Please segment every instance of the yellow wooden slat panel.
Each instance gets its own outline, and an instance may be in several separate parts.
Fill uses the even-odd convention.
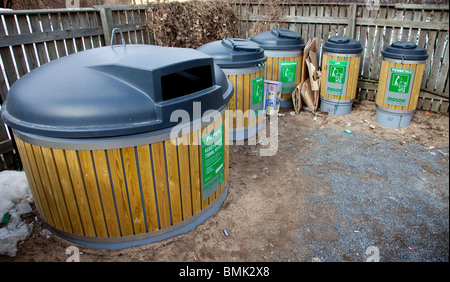
[[[58,213],[58,217],[60,218],[63,230],[67,232],[73,232],[64,197],[62,190],[61,183],[57,170],[53,154],[52,149],[43,147],[41,147],[42,154],[49,179],[50,183],[50,187],[54,196],[55,200],[56,208]]]
[[[243,75],[243,107],[240,109],[242,110],[244,114],[243,119],[243,125],[244,127],[248,127],[250,117],[249,112],[251,100],[251,78],[255,76],[251,74],[245,74],[247,75]]]
[[[115,205],[114,196],[112,190],[109,171],[105,151],[101,150],[94,150],[92,152],[95,165],[95,169],[97,177],[98,185],[100,192],[108,233],[110,237],[120,237],[120,231]]]
[[[57,228],[63,230],[63,226],[57,210],[56,199],[55,200],[56,194],[55,196],[52,190],[49,177],[45,167],[45,165],[42,154],[41,147],[33,145],[31,145],[35,160],[39,173],[40,178],[42,183],[42,191],[44,196],[47,201],[51,215],[52,219],[52,225]]]
[[[232,117],[231,124],[232,128],[236,128],[236,121],[235,110],[237,109],[236,100],[237,79],[237,75],[229,75],[228,77],[232,83],[233,85],[234,93],[229,103],[230,104],[230,108],[233,112],[232,113]]]
[[[53,225],[53,220],[49,205],[48,203],[46,194],[45,194],[38,167],[35,158],[33,151],[32,145],[24,142],[24,149],[28,158],[36,187],[36,193],[32,196],[38,196],[35,198],[39,199],[41,207],[40,213],[44,220],[51,225]]]
[[[384,103],[385,100],[387,83],[389,74],[390,66],[389,62],[383,60],[381,65],[379,82],[375,101],[377,105],[384,107],[387,107]]]
[[[280,58],[276,57],[274,57],[272,63],[272,67],[271,71],[272,75],[272,79],[271,80],[279,81],[277,80],[279,80],[278,73],[278,68],[280,60]]]
[[[75,195],[82,224],[83,225],[84,235],[91,236],[96,236],[96,234],[89,205],[88,199],[86,194],[83,180],[83,176],[80,168],[78,159],[77,152],[72,150],[65,151],[66,158],[74,193]]]
[[[191,187],[190,178],[189,146],[188,148],[188,144],[187,146],[189,135],[183,135],[177,139],[177,145],[179,168],[178,166],[179,171],[181,194],[183,213],[183,221],[191,216],[192,216]]]
[[[182,221],[182,217],[181,200],[179,180],[178,169],[178,161],[177,154],[176,139],[173,143],[172,140],[165,140],[165,148],[167,167],[167,176],[169,188],[170,201],[172,220],[172,225]]]
[[[133,229],[132,220],[130,212],[130,208],[128,203],[128,199],[126,186],[124,173],[122,165],[122,159],[120,149],[111,149],[107,150],[107,154],[109,162],[109,167],[110,169],[116,203],[116,207],[119,218],[120,225],[121,231],[122,236],[126,236],[133,235]]]
[[[141,234],[146,232],[145,221],[144,213],[142,204],[140,188],[139,179],[135,155],[135,147],[130,147],[128,148],[123,148],[122,151],[123,162],[125,170],[128,194],[130,205],[134,230],[135,234]]]
[[[242,128],[244,124],[243,121],[243,113],[242,108],[243,110],[244,97],[245,93],[244,92],[244,86],[245,88],[244,81],[244,76],[240,75],[239,74],[236,78],[236,86],[235,90],[236,102],[236,117],[235,128]]]
[[[161,228],[169,227],[171,223],[169,203],[166,180],[165,162],[163,142],[159,142],[157,143],[151,144],[152,154],[155,185],[157,196],[158,207],[160,224]]]
[[[154,191],[153,178],[153,173],[151,163],[150,152],[149,145],[137,146],[140,174],[141,178],[142,190],[144,201],[145,211],[147,219],[147,227],[149,232],[154,231],[159,229],[155,195]]]
[[[421,85],[423,77],[425,66],[425,64],[416,64],[418,65],[413,65],[415,69],[414,80],[412,85],[411,96],[409,104],[406,110],[415,110],[417,107],[418,100],[419,98]]]
[[[296,60],[297,60],[298,64],[297,65],[297,72],[296,85],[300,84],[301,80],[301,76],[303,67],[303,54],[299,56],[297,56],[293,59]]]
[[[273,64],[274,58],[272,57],[268,57],[266,62],[265,71],[265,79],[270,80],[274,80],[273,73]]]
[[[74,191],[66,158],[64,150],[58,149],[53,149],[53,152],[61,186],[64,196],[72,227],[74,233],[82,235],[84,234],[80,213],[78,209],[76,198]]]
[[[348,56],[347,61],[349,61],[349,67],[348,80],[347,85],[346,94],[344,98],[346,100],[351,100],[355,99],[359,74],[359,70],[360,58],[362,57],[349,57]]]
[[[33,163],[34,157],[29,156],[25,147],[25,143],[21,140],[19,138],[15,137],[16,142],[19,152],[24,168],[33,197],[33,200],[39,212],[43,219],[47,221],[45,214],[44,206],[41,202],[37,181],[38,181],[38,176],[35,176],[35,173],[37,173],[37,169],[35,163]]]
[[[102,205],[100,197],[98,190],[97,181],[94,168],[93,161],[91,155],[91,151],[78,151],[79,158],[86,190],[88,197],[89,204],[91,211],[97,237],[108,237],[105,219],[103,212]]]
[[[327,98],[328,96],[329,95],[325,94],[325,88],[327,75],[328,67],[329,56],[327,54],[323,54],[322,59],[322,73],[320,85],[320,96],[325,97]]]

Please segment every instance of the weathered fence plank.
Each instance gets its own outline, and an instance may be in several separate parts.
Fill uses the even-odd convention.
[[[248,39],[256,33],[278,26],[299,32],[306,40],[319,37],[319,63],[322,56],[321,47],[331,36],[346,35],[359,41],[363,47],[360,75],[359,87],[359,99],[375,99],[381,60],[381,50],[398,40],[410,40],[425,48],[430,56],[426,63],[419,101],[417,109],[448,113],[449,105],[449,43],[448,34],[449,16],[448,5],[382,4],[375,7],[364,4],[339,2],[333,3],[300,3],[283,2],[279,5],[274,2],[233,2],[234,9],[240,20],[239,25],[242,37]],[[132,6],[95,6],[91,8],[11,11],[5,10],[0,11],[0,103],[5,100],[9,89],[15,81],[30,71],[51,61],[79,51],[110,45],[112,28],[118,27],[122,30],[127,44],[154,44],[153,31],[147,29],[145,23],[152,20],[152,13],[148,11],[148,5],[136,5]],[[20,167],[14,146],[14,141],[9,139],[8,129],[0,122],[0,170],[6,167]],[[119,35],[112,44],[123,44]]]
[[[242,34],[249,38],[257,32],[252,30],[252,25],[244,24],[270,21],[281,25],[287,23],[289,28],[300,33],[307,40],[313,36],[319,38],[319,50],[330,36],[346,34],[360,41],[363,47],[361,73],[362,78],[378,79],[381,60],[381,51],[389,45],[398,40],[405,40],[412,41],[425,48],[430,56],[426,63],[422,86],[422,93],[438,93],[437,99],[432,99],[428,110],[435,111],[438,107],[440,112],[447,112],[448,108],[442,106],[442,97],[449,98],[448,63],[448,29],[449,23],[448,6],[444,5],[393,4],[382,4],[377,7],[369,7],[364,4],[334,3],[313,3],[315,4],[282,2],[281,6],[295,7],[296,13],[289,12],[286,16],[276,18],[265,15],[249,13],[256,4],[260,10],[266,9],[270,4],[258,3],[235,3],[236,7],[241,8],[244,4],[247,9],[247,14],[241,14],[242,26]],[[361,88],[360,99],[373,99],[377,89],[367,89]],[[440,107],[436,106],[435,100],[439,100]],[[427,107],[428,100],[423,106]]]
[[[14,82],[32,70],[51,61],[77,52],[110,44],[111,31],[115,27],[121,28],[126,38],[127,44],[148,44],[154,41],[151,34],[144,25],[147,20],[147,6],[99,6],[95,8],[71,9],[32,10],[17,11],[5,10],[0,11],[0,100],[1,104],[6,99],[7,93]],[[14,140],[10,140],[9,130],[0,121],[0,170],[7,169],[15,169],[21,166],[17,153],[14,147]],[[117,14],[117,21],[113,21],[112,13]]]

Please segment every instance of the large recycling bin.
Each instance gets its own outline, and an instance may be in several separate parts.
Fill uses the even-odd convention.
[[[322,73],[320,91],[321,111],[336,115],[345,115],[351,112],[353,100],[355,99],[359,74],[362,48],[360,42],[345,36],[333,36],[323,45],[322,66]]]
[[[197,50],[201,51],[213,57],[216,64],[221,67],[226,76],[234,84],[234,93],[233,97],[230,101],[230,110],[232,111],[230,117],[230,138],[233,140],[240,140],[249,138],[255,135],[264,121],[263,107],[264,91],[264,64],[267,58],[265,57],[263,48],[256,43],[248,40],[236,38],[225,38],[225,39],[208,43],[199,47]]]
[[[265,76],[267,80],[279,81],[283,83],[280,102],[281,108],[293,107],[292,93],[296,86],[301,82],[301,78],[303,57],[303,52],[305,45],[304,40],[301,35],[296,32],[289,30],[276,28],[270,31],[266,31],[255,35],[250,40],[257,42],[260,46],[264,48],[264,52],[267,57]]]
[[[2,118],[14,131],[15,138],[38,212],[52,231],[68,240],[94,248],[119,249],[154,242],[188,231],[216,213],[226,196],[228,187],[228,146],[224,145],[229,133],[224,113],[233,94],[233,87],[220,68],[214,64],[212,58],[196,50],[145,45],[130,45],[98,48],[71,55],[46,64],[24,76],[13,85],[2,108]]]
[[[398,41],[386,47],[381,53],[383,57],[380,71],[379,82],[376,98],[376,105],[377,109],[376,116],[376,120],[380,125],[393,128],[406,127],[410,125],[413,114],[417,106],[426,61],[428,57],[427,51],[422,47],[417,45],[413,42],[403,41]]]

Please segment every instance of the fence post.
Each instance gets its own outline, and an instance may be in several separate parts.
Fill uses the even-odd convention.
[[[353,4],[349,4],[348,19],[348,23],[347,36],[350,38],[354,39],[355,34],[356,22],[357,8],[357,4],[355,3],[351,3]]]
[[[106,45],[110,45],[112,28],[113,28],[113,24],[112,13],[111,8],[105,7],[97,7],[95,8],[99,9],[104,35],[105,43]]]
[[[5,169],[15,170],[21,168],[22,164],[20,158],[16,158],[14,151],[15,149],[16,155],[18,151],[15,143],[14,138],[9,139],[7,131],[9,131],[9,136],[13,136],[11,128],[5,126],[1,117],[1,111],[0,113],[0,155],[3,155],[3,161],[0,157],[0,171],[3,171]]]

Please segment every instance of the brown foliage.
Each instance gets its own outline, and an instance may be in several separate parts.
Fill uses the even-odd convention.
[[[250,37],[256,34],[276,28],[287,28],[284,24],[285,16],[283,13],[283,8],[282,4],[286,2],[282,0],[272,0],[268,1],[258,0],[258,9],[259,14],[267,17],[266,21],[259,21],[253,22]],[[248,18],[254,15],[254,13],[251,8],[247,4],[247,9],[241,14],[242,18]]]
[[[34,1],[16,0],[12,0],[12,9],[19,10],[43,9],[52,8],[65,8],[65,0],[38,0]]]
[[[12,0],[0,0],[0,8],[5,8],[10,9],[12,6]]]
[[[198,1],[197,0],[185,2],[175,2],[155,4],[149,6],[149,12],[151,19],[147,24],[148,28],[155,33],[156,45],[176,47],[196,48],[206,43],[217,40],[229,37],[239,37],[239,20],[227,1]]]
[[[11,2],[12,4],[11,8],[15,10],[45,9],[66,8],[66,0],[31,0],[33,1],[27,0],[9,0],[6,2]],[[132,0],[80,0],[79,3],[80,7],[91,7],[94,5],[128,5],[132,4]],[[75,1],[69,1],[69,4],[75,4]]]

